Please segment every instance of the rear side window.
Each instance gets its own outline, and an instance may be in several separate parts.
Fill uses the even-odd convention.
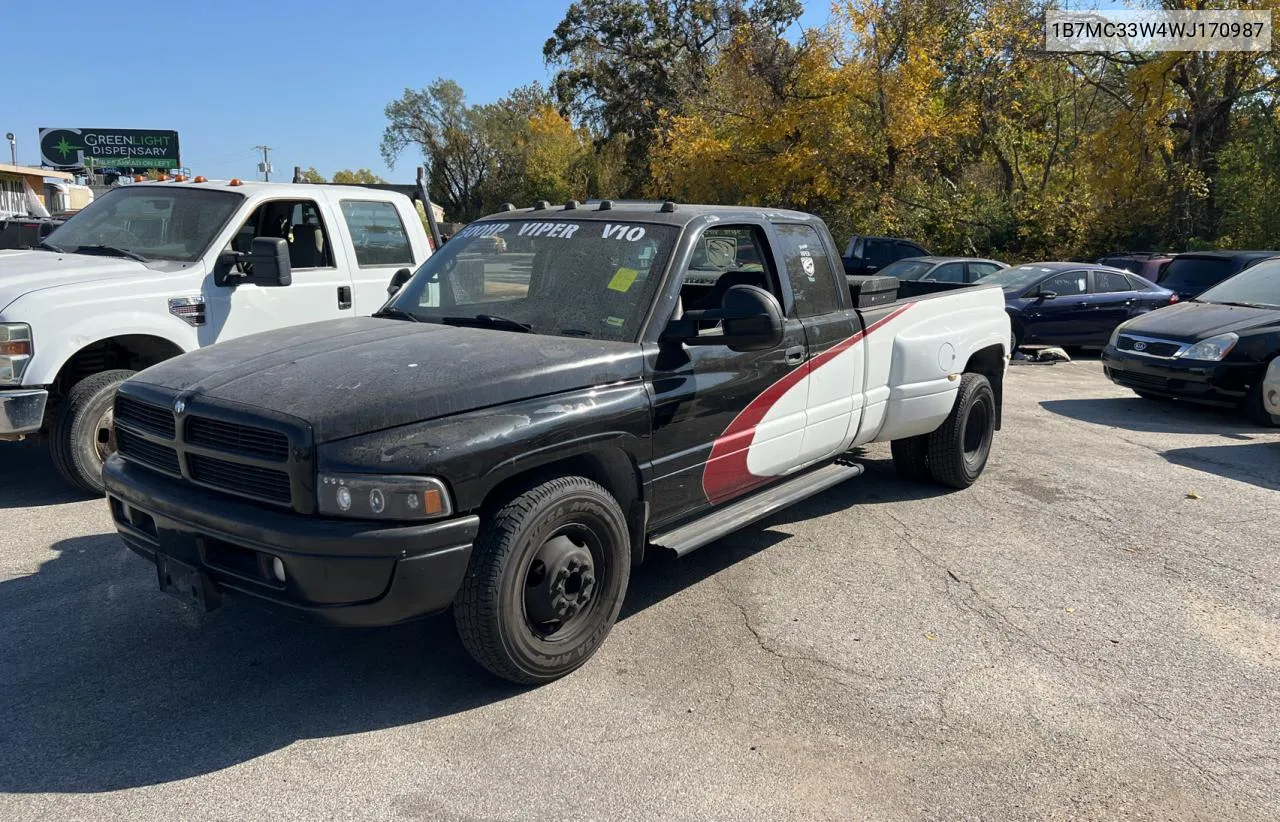
[[[867,240],[864,245],[863,256],[868,265],[875,267],[882,267],[898,259],[917,255],[902,253],[894,253],[894,242],[883,240]]]
[[[1060,296],[1082,295],[1088,293],[1088,275],[1086,271],[1076,271],[1054,276],[1043,282],[1038,289],[1039,292],[1052,292]]]
[[[389,202],[342,200],[341,209],[351,235],[358,265],[362,267],[371,267],[401,265],[412,265],[414,261],[412,249],[403,223],[395,206]]]
[[[803,317],[822,315],[838,310],[839,306],[836,285],[823,244],[817,231],[812,226],[796,224],[778,224],[774,226],[779,238],[779,249],[782,255],[794,296],[797,315]]]
[[[1232,264],[1228,259],[1193,257],[1177,257],[1168,266],[1165,277],[1160,281],[1165,287],[1184,293],[1198,293],[1227,278],[1232,272]]]
[[[925,279],[937,282],[944,283],[963,284],[965,281],[964,264],[959,262],[953,262],[940,265],[927,275]]]
[[[1000,266],[993,263],[986,262],[972,263],[968,264],[970,275],[970,281],[974,281],[1000,270]]]
[[[1100,293],[1125,292],[1137,290],[1126,276],[1117,272],[1099,271],[1095,273],[1097,285],[1096,291]]]

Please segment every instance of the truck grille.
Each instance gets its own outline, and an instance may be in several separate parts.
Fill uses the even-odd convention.
[[[177,452],[174,448],[149,441],[131,432],[122,426],[118,426],[116,431],[117,447],[121,454],[131,460],[151,468],[176,476],[181,475]]]
[[[172,440],[175,434],[175,421],[170,409],[146,404],[127,396],[118,396],[115,406],[114,415],[116,420],[141,430]]]
[[[187,454],[187,464],[193,481],[241,495],[284,504],[290,503],[292,498],[290,479],[286,472],[232,462],[199,454]]]
[[[288,437],[281,432],[259,429],[202,417],[193,417],[186,420],[186,442],[225,452],[278,462],[286,462],[289,449]]]
[[[304,514],[314,510],[313,476],[309,432],[285,419],[264,418],[261,425],[239,423],[235,419],[240,413],[219,407],[211,407],[199,398],[189,401],[180,426],[170,405],[172,397],[149,402],[151,390],[145,385],[133,391],[141,396],[119,393],[115,405],[116,436],[119,456],[131,462],[207,488],[269,504],[290,507]]]

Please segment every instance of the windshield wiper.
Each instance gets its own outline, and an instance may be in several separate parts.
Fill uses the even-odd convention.
[[[459,316],[450,316],[442,317],[440,321],[444,324],[462,326],[489,327],[526,333],[532,332],[532,326],[512,319],[490,314],[478,314],[471,317]]]
[[[57,253],[66,253],[62,248],[51,243],[46,240],[42,240],[38,245],[38,247],[44,249]]]
[[[103,253],[111,255],[124,257],[141,262],[149,262],[148,258],[133,251],[116,246],[99,244],[97,245],[89,245],[79,246],[74,249],[74,253]]]
[[[420,318],[412,313],[394,306],[387,306],[376,312],[372,316],[376,318],[392,318],[412,321],[413,322],[423,322]]]

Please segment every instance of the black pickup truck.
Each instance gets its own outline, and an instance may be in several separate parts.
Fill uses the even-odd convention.
[[[147,369],[121,385],[114,411],[118,449],[103,471],[110,507],[123,541],[155,564],[161,588],[207,610],[231,594],[334,625],[389,625],[451,608],[465,647],[491,672],[524,684],[548,681],[580,666],[604,640],[620,609],[632,566],[655,548],[683,554],[862,471],[848,450],[873,440],[892,441],[896,466],[906,476],[965,488],[982,473],[998,423],[1010,328],[999,288],[896,281],[846,277],[826,226],[810,214],[762,209],[605,202],[505,211],[465,227],[401,286],[377,316],[290,328],[216,345]]]

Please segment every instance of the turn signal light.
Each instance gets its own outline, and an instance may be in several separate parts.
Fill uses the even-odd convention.
[[[19,356],[30,355],[32,352],[31,340],[14,340],[10,341],[0,342],[0,356]]]
[[[433,516],[448,513],[443,496],[440,490],[432,488],[427,490],[423,494],[423,513],[429,516]]]

